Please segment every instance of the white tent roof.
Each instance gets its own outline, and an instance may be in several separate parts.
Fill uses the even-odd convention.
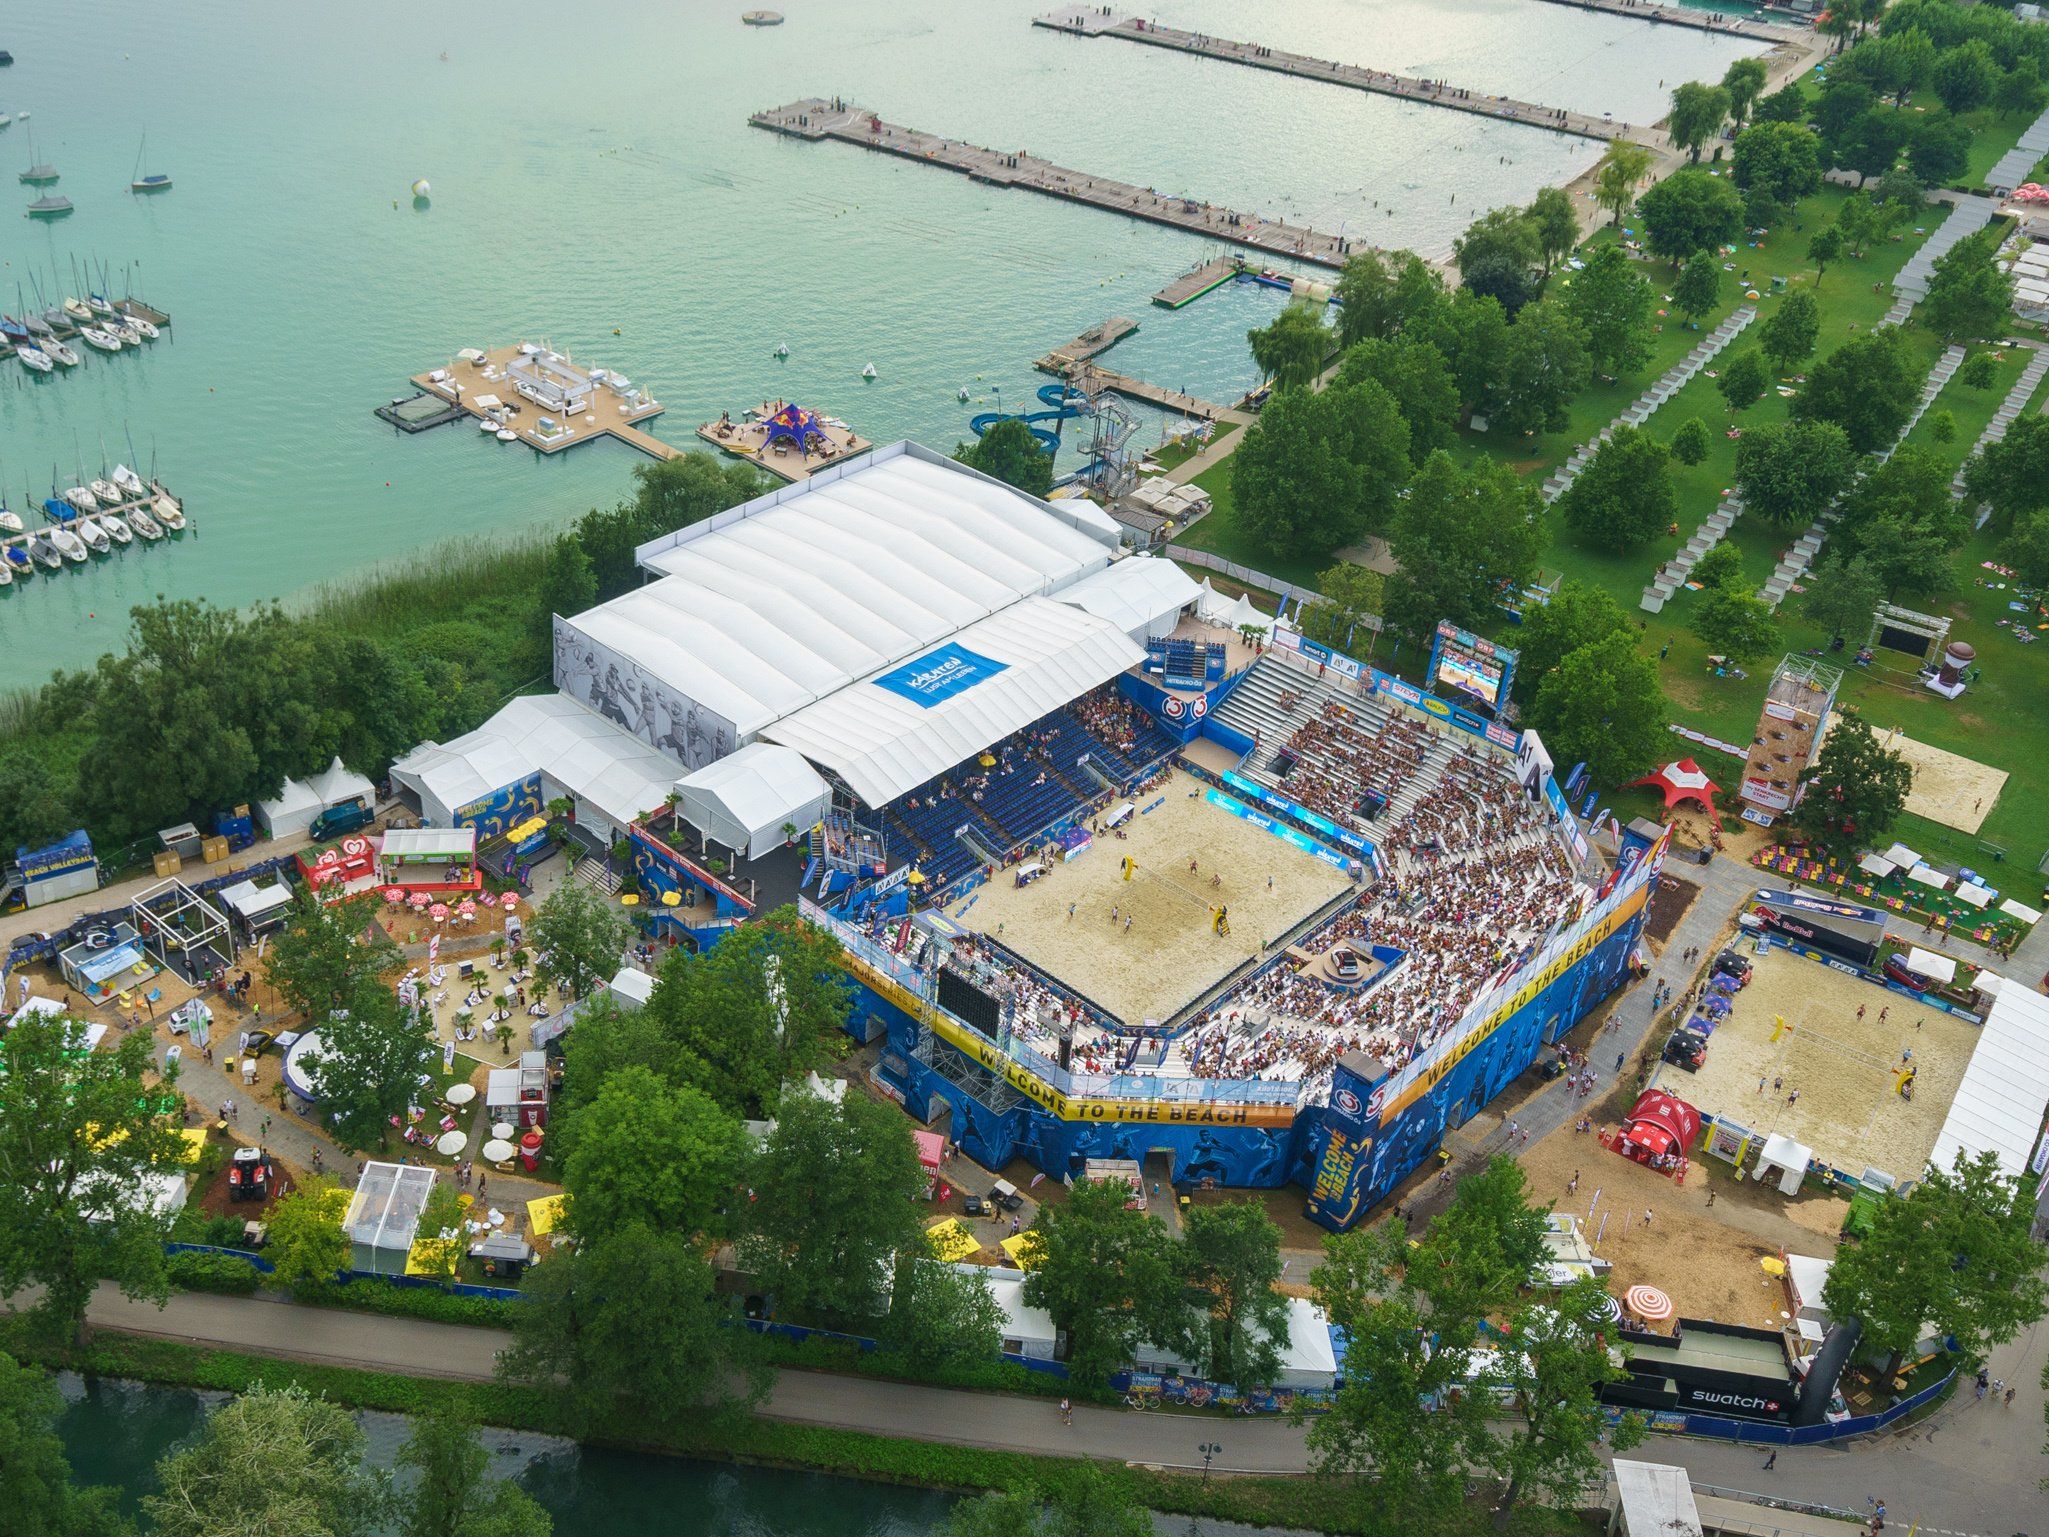
[[[2024,1175],[2049,1103],[2049,998],[2018,985],[2000,987],[1929,1160],[1939,1168],[1950,1169],[1959,1151],[1971,1156],[1989,1150],[1996,1153],[2003,1172],[2016,1178]]]
[[[1812,1149],[1780,1133],[1773,1133],[1768,1136],[1760,1154],[1760,1163],[1777,1168],[1798,1170],[1804,1173],[1813,1159]]]
[[[785,823],[808,830],[830,804],[830,787],[798,751],[759,740],[681,779],[676,785],[681,797],[678,809],[684,819],[711,840],[757,857],[782,841]]]
[[[1956,975],[1956,962],[1950,958],[1916,946],[1910,947],[1906,963],[1910,969],[1941,984],[1953,983]]]
[[[1892,874],[1895,868],[1892,862],[1881,855],[1868,853],[1861,856],[1858,862],[1860,870],[1877,878],[1881,879]]]
[[[375,786],[369,778],[347,768],[337,755],[326,770],[310,778],[309,785],[322,807],[353,798],[361,798],[367,803],[374,803]]]
[[[304,781],[287,779],[276,798],[259,801],[258,807],[265,825],[272,825],[300,814],[317,811],[326,805],[311,785]]]
[[[1138,556],[1122,560],[1057,592],[1054,597],[1115,624],[1127,632],[1163,633],[1182,609],[1199,598],[1201,589],[1177,566],[1167,559]]]
[[[662,805],[675,779],[675,760],[567,696],[558,694],[516,698],[475,731],[445,744],[424,746],[393,765],[393,774],[419,783],[442,805],[454,809],[539,771],[616,822],[628,822]]]
[[[635,967],[622,967],[608,983],[608,989],[623,1005],[633,1008],[644,1006],[652,996],[657,978]]]
[[[1981,884],[1959,881],[1953,893],[1958,899],[1974,907],[1982,909],[1990,904],[1994,894],[1992,889]]]
[[[476,840],[475,829],[466,827],[450,829],[423,827],[414,829],[396,829],[385,832],[381,841],[381,854],[393,858],[468,858],[474,855]]]
[[[2042,916],[2041,911],[2009,897],[2001,902],[2000,907],[2002,911],[2028,924],[2036,923]]]
[[[1686,1468],[1615,1458],[1613,1465],[1624,1530],[1628,1537],[1700,1537],[1703,1527]]]
[[[292,900],[292,890],[281,882],[261,887],[254,880],[244,880],[220,891],[221,898],[246,920],[253,922],[283,906],[288,906]]]
[[[1923,862],[1921,856],[1903,843],[1895,842],[1885,853],[1883,857],[1897,867],[1910,870]]]
[[[663,579],[565,621],[594,641],[631,657],[659,681],[731,722],[742,739],[867,674],[906,657],[1029,596],[1049,593],[1106,566],[1119,548],[1119,526],[1087,501],[1053,507],[914,445],[900,443],[640,547],[638,558]]]
[[[870,806],[882,806],[1143,659],[1145,654],[1118,626],[1072,606],[1030,597],[963,631],[946,645],[851,686],[769,727],[763,735],[836,772]],[[943,671],[967,680],[956,685],[935,680]]]

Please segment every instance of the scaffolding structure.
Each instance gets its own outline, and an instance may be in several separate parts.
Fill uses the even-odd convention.
[[[131,905],[131,921],[146,951],[160,963],[194,982],[233,964],[239,949],[228,917],[182,880],[172,876],[138,893]]]

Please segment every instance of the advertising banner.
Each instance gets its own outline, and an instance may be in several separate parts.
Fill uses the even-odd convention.
[[[662,682],[626,655],[596,642],[558,615],[554,622],[554,683],[564,692],[693,770],[729,755],[737,746],[735,725]]]
[[[957,642],[948,642],[873,679],[874,685],[930,709],[1007,669],[1007,665],[975,652]]]

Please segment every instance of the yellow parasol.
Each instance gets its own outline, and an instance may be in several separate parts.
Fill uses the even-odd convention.
[[[661,895],[661,902],[663,906],[672,908],[680,905],[681,900],[680,893],[673,890],[666,890]]]
[[[1765,1256],[1760,1259],[1759,1263],[1765,1273],[1774,1277],[1784,1277],[1787,1268],[1784,1262],[1776,1256]]]
[[[907,884],[918,885],[926,884],[928,878],[923,875],[921,871],[913,869],[906,878]]]
[[[928,1242],[939,1259],[950,1263],[959,1261],[979,1251],[980,1244],[958,1218],[947,1218],[933,1224],[926,1230]]]
[[[1003,1239],[999,1246],[1020,1270],[1032,1270],[1039,1263],[1042,1253],[1042,1242],[1035,1230],[1027,1230]]]
[[[535,1237],[546,1236],[553,1232],[562,1218],[566,1202],[566,1195],[557,1195],[529,1200],[526,1207],[530,1231]]]
[[[619,899],[622,906],[633,906],[638,905],[640,899],[637,893],[623,893]]]

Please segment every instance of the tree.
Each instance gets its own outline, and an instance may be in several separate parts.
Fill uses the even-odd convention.
[[[1663,532],[1676,519],[1678,504],[1671,473],[1669,450],[1648,431],[1622,424],[1613,431],[1557,503],[1568,526],[1580,537],[1604,549],[1627,550]]]
[[[1543,288],[1543,275],[1539,269],[1545,258],[1542,234],[1531,217],[1520,209],[1495,208],[1475,222],[1454,242],[1454,255],[1464,287],[1474,293],[1495,298],[1512,321],[1523,306],[1535,299]]]
[[[1928,82],[1934,71],[1936,56],[1935,46],[1924,32],[1903,30],[1864,42],[1853,53],[1863,75],[1880,95],[1892,97],[1895,111],[1905,105],[1917,89]]]
[[[1966,388],[1981,391],[1992,387],[1997,377],[1997,364],[1992,354],[1980,352],[1972,355],[1960,366],[1956,378]]]
[[[80,1489],[74,1485],[62,1441],[54,1429],[65,1405],[53,1379],[39,1368],[20,1364],[0,1353],[0,1510],[6,1511],[9,1537],[128,1537],[133,1528],[119,1515],[116,1489]]]
[[[1515,695],[1528,709],[1543,683],[1571,652],[1629,627],[1629,621],[1614,598],[1602,588],[1576,578],[1566,578],[1546,602],[1530,608],[1517,635],[1519,660],[1515,683]]]
[[[1993,102],[1997,114],[2003,119],[2018,116],[2031,117],[2038,115],[2049,102],[2049,90],[2045,88],[2039,63],[2033,58],[2023,58],[2002,76],[1995,87]]]
[[[1751,349],[1739,354],[1722,369],[1716,383],[1729,409],[1738,413],[1750,409],[1769,387],[1770,379],[1757,350]]]
[[[1412,464],[1421,462],[1432,450],[1455,447],[1460,406],[1457,384],[1447,360],[1434,346],[1408,335],[1388,339],[1369,337],[1348,348],[1330,388],[1341,389],[1369,381],[1386,390],[1409,429],[1408,455]]]
[[[1619,225],[1636,200],[1636,190],[1650,170],[1652,157],[1648,148],[1626,140],[1616,140],[1611,143],[1596,175],[1594,195],[1597,205],[1610,214],[1612,224]]]
[[[1712,448],[1712,434],[1704,421],[1696,417],[1682,424],[1673,434],[1669,447],[1672,458],[1681,464],[1695,466],[1703,462]]]
[[[1054,456],[1041,445],[1028,424],[1016,417],[1005,417],[992,424],[974,443],[957,444],[954,459],[1035,497],[1044,497],[1052,491]]]
[[[85,1051],[81,1023],[62,1014],[17,1014],[6,1036],[0,1084],[0,1297],[35,1283],[44,1288],[36,1318],[54,1337],[82,1343],[87,1303],[98,1280],[111,1278],[126,1296],[160,1298],[167,1294],[163,1249],[170,1225],[142,1188],[145,1176],[180,1165],[185,1147],[177,1135],[180,1103],[173,1090],[175,1067],[156,1081],[147,1034],[124,1034],[111,1050]]]
[[[1848,484],[1855,468],[1854,454],[1842,429],[1830,422],[1792,422],[1748,429],[1738,444],[1735,469],[1736,486],[1748,509],[1776,523],[1787,524],[1810,520],[1830,505]]]
[[[1907,164],[1913,175],[1928,185],[1942,185],[1961,179],[1966,171],[1972,139],[1971,130],[1947,112],[1928,113],[1914,128],[1907,144]]]
[[[549,1537],[554,1525],[548,1513],[512,1481],[490,1476],[491,1454],[482,1446],[474,1423],[447,1409],[434,1409],[414,1418],[412,1434],[396,1454],[396,1466],[412,1475],[411,1485],[399,1500],[399,1531],[403,1537]]]
[[[737,1255],[783,1315],[858,1320],[875,1318],[898,1256],[923,1240],[914,1202],[926,1186],[904,1118],[894,1107],[854,1093],[835,1105],[798,1089],[786,1093],[772,1130],[747,1175],[752,1199],[742,1213]]]
[[[1972,522],[1965,508],[1951,495],[1945,462],[1933,451],[1919,445],[1903,446],[1844,497],[1836,544],[1844,554],[1864,554],[1887,594],[1909,593],[1924,598],[1946,589],[1952,582],[1950,558],[1969,536]]]
[[[1155,1527],[1149,1512],[1132,1504],[1128,1495],[1099,1464],[1082,1460],[1049,1492],[1028,1481],[961,1502],[951,1513],[939,1537],[1152,1537]]]
[[[1688,260],[1674,285],[1673,300],[1676,307],[1695,324],[1715,307],[1719,299],[1722,274],[1720,262],[1712,252],[1703,249]]]
[[[1334,287],[1338,305],[1337,325],[1340,344],[1348,349],[1368,338],[1391,339],[1404,331],[1410,324],[1445,301],[1442,280],[1435,271],[1412,252],[1401,250],[1384,253],[1370,249],[1350,255]]]
[[[564,1186],[569,1195],[568,1224],[582,1241],[599,1240],[637,1220],[664,1231],[720,1236],[741,1169],[747,1141],[738,1120],[700,1090],[668,1084],[647,1066],[624,1065],[601,1083],[594,1098],[578,1108],[565,1130]]]
[[[1961,337],[1983,337],[1999,331],[2012,314],[2014,278],[1995,264],[2002,234],[1998,227],[1989,227],[1964,238],[1935,261],[1918,317],[1949,342]]]
[[[1840,1248],[1824,1287],[1824,1300],[1834,1317],[1856,1317],[1863,1325],[1865,1342],[1889,1355],[1887,1376],[1896,1371],[1906,1352],[1926,1336],[1951,1337],[1968,1366],[2042,1319],[2045,1309],[2044,1246],[2032,1237],[2033,1195],[2001,1170],[1996,1153],[1985,1151],[1973,1158],[1960,1149],[1950,1170],[1934,1166],[1903,1194],[1894,1193],[1877,1206],[1869,1233],[1858,1243]]]
[[[892,1353],[918,1375],[931,1375],[947,1368],[985,1365],[1000,1353],[1006,1316],[979,1271],[961,1271],[928,1256],[906,1256],[898,1262],[883,1339]]]
[[[2021,515],[2015,520],[1999,548],[2000,561],[2014,569],[2022,582],[2038,590],[2049,585],[2049,516],[2038,510]]]
[[[1765,600],[1725,585],[1704,590],[1696,602],[1689,627],[1714,652],[1727,657],[1731,663],[1739,665],[1762,657],[1780,646],[1779,631],[1774,611]]]
[[[633,510],[644,532],[643,539],[650,539],[693,525],[759,494],[768,485],[760,471],[749,465],[728,462],[715,454],[691,452],[634,466]]]
[[[1388,391],[1370,378],[1318,392],[1285,390],[1266,406],[1232,458],[1232,485],[1242,522],[1253,539],[1278,553],[1297,556],[1324,552],[1349,542],[1384,519],[1409,471],[1410,428]]]
[[[1287,1301],[1275,1288],[1283,1275],[1279,1229],[1258,1203],[1242,1201],[1189,1209],[1178,1254],[1183,1284],[1196,1321],[1191,1332],[1195,1358],[1206,1377],[1247,1387],[1271,1385],[1280,1366],[1280,1348],[1290,1334]]]
[[[571,534],[562,534],[550,543],[541,585],[541,617],[544,624],[553,615],[569,616],[581,613],[597,601],[597,583],[593,567],[580,542]]]
[[[348,1409],[299,1389],[257,1386],[224,1403],[209,1416],[198,1438],[166,1454],[157,1464],[158,1491],[142,1498],[155,1537],[369,1537],[380,1530],[390,1504],[386,1480],[362,1469],[365,1435]]]
[[[1321,371],[1335,340],[1322,315],[1323,306],[1302,302],[1289,304],[1268,326],[1247,332],[1252,355],[1263,375],[1272,379],[1276,392],[1309,386]]]
[[[1586,259],[1581,270],[1571,275],[1562,303],[1582,329],[1591,366],[1604,374],[1622,375],[1642,366],[1648,358],[1655,296],[1649,282],[1617,245],[1607,244],[1596,248]]]
[[[1319,574],[1316,585],[1323,598],[1306,606],[1298,615],[1302,633],[1318,643],[1347,654],[1365,648],[1366,639],[1357,634],[1362,624],[1376,631],[1385,605],[1385,582],[1381,573],[1350,562],[1343,562]]]
[[[63,837],[79,826],[70,809],[68,785],[54,774],[41,755],[22,745],[0,751],[0,782],[8,786],[8,795],[0,801],[0,849],[42,848]]]
[[[1831,226],[1818,231],[1808,242],[1807,257],[1816,264],[1818,280],[1825,272],[1827,267],[1842,256],[1844,248],[1844,235],[1838,227]]]
[[[1529,715],[1558,761],[1587,761],[1597,782],[1613,786],[1648,771],[1666,750],[1668,707],[1659,684],[1655,663],[1637,653],[1633,635],[1619,631],[1573,650],[1539,686]]]
[[[1780,374],[1791,372],[1811,356],[1818,337],[1819,323],[1818,305],[1811,291],[1797,288],[1786,295],[1760,329],[1759,348]]]
[[[1746,191],[1761,191],[1779,206],[1789,206],[1819,190],[1822,170],[1817,136],[1803,125],[1784,123],[1759,123],[1746,128],[1737,137],[1732,148],[1732,171],[1737,187]]]
[[[1706,551],[1692,569],[1692,579],[1704,592],[1723,588],[1740,589],[1745,581],[1745,565],[1740,551],[1732,542],[1724,540]]]
[[[1528,1186],[1520,1164],[1506,1156],[1493,1156],[1482,1170],[1461,1180],[1447,1210],[1432,1222],[1409,1266],[1420,1289],[1431,1299],[1433,1314],[1478,1318],[1512,1308],[1548,1259],[1545,1213],[1530,1206]]]
[[[1793,401],[1791,415],[1796,422],[1833,423],[1842,428],[1852,447],[1861,453],[1873,452],[1893,442],[1907,423],[1920,394],[1921,378],[1914,356],[1897,328],[1884,328],[1850,338],[1810,370],[1806,388]]]
[[[1724,88],[1695,81],[1681,83],[1673,92],[1667,126],[1673,144],[1688,151],[1690,160],[1697,164],[1703,148],[1719,134],[1730,113],[1732,96]]]
[[[1505,311],[1497,300],[1461,288],[1417,324],[1416,330],[1423,342],[1436,348],[1450,365],[1462,407],[1469,413],[1480,410],[1493,398],[1501,379],[1509,329]]]
[[[1425,462],[1398,513],[1389,536],[1390,549],[1401,569],[1388,583],[1388,619],[1413,636],[1432,634],[1439,618],[1469,626],[1487,615],[1503,587],[1518,590],[1527,583],[1541,542],[1542,508],[1533,490],[1504,465],[1484,460],[1464,468],[1441,451]]]
[[[1911,126],[1896,113],[1875,108],[1865,112],[1848,125],[1840,139],[1833,141],[1832,157],[1836,167],[1857,173],[1860,187],[1872,176],[1883,176],[1893,168],[1912,134]]]
[[[1842,165],[1842,148],[1853,136],[1853,126],[1873,110],[1877,100],[1868,85],[1837,72],[1824,82],[1811,114],[1811,120],[1832,165]]]
[[[1836,639],[1857,632],[1870,621],[1884,595],[1884,587],[1866,559],[1862,555],[1846,557],[1837,555],[1818,567],[1809,579],[1803,601],[1803,612]]]
[[[1742,229],[1742,200],[1731,182],[1698,169],[1679,170],[1647,191],[1638,204],[1648,247],[1652,253],[1678,263],[1700,249],[1715,249],[1732,241]]]
[[[1845,855],[1880,844],[1903,810],[1912,785],[1912,771],[1902,756],[1883,747],[1862,714],[1846,709],[1824,740],[1818,758],[1800,775],[1801,795],[1792,812],[1792,825],[1805,841]]]
[[[1763,97],[1757,102],[1751,118],[1756,123],[1775,122],[1797,123],[1806,120],[1807,108],[1805,93],[1797,81]]]
[[[1947,409],[1935,411],[1929,416],[1930,434],[1934,442],[1945,444],[1952,442],[1955,438],[1958,429],[1954,413]]]
[[[757,1396],[767,1382],[756,1366],[755,1336],[738,1324],[737,1299],[720,1295],[710,1258],[695,1238],[634,1223],[596,1243],[553,1255],[529,1274],[514,1317],[514,1343],[500,1358],[499,1372],[509,1381],[547,1386],[575,1422],[586,1428],[634,1423],[675,1424],[687,1410]]]
[[[344,1014],[337,1014],[321,1025],[319,1049],[306,1057],[312,1085],[337,1140],[350,1149],[361,1151],[385,1146],[390,1127],[414,1101],[422,1075],[430,1073],[439,1056],[430,1031],[414,1011],[400,1003],[387,988],[361,993]]]
[[[604,894],[580,882],[566,881],[541,902],[528,929],[528,941],[537,955],[536,970],[541,987],[566,986],[572,999],[585,998],[618,972],[631,931]]]
[[[272,1262],[274,1282],[296,1293],[310,1293],[330,1285],[352,1264],[352,1242],[343,1225],[351,1193],[317,1174],[309,1177],[271,1205],[265,1217],[265,1255]]]
[[[1766,67],[1761,58],[1746,57],[1733,61],[1725,72],[1721,85],[1729,100],[1730,114],[1739,126],[1746,121],[1768,82]]]
[[[1548,302],[1527,306],[1510,328],[1495,411],[1499,424],[1510,431],[1526,433],[1562,431],[1568,423],[1568,409],[1574,397],[1590,383],[1591,365],[1582,328],[1562,306]]]
[[[2036,413],[2025,413],[2013,421],[2004,439],[1984,447],[1965,466],[1966,492],[1971,501],[1991,506],[1993,527],[2003,529],[2013,524],[2021,514],[2049,504],[2049,418]]]
[[[327,905],[308,888],[299,893],[264,962],[267,979],[276,992],[313,1027],[324,1024],[332,1014],[355,1007],[366,995],[384,992],[383,976],[401,964],[399,948],[371,919],[371,898],[360,896]]]
[[[1068,1339],[1070,1372],[1083,1386],[1099,1386],[1128,1364],[1140,1340],[1168,1343],[1184,1334],[1186,1321],[1176,1286],[1174,1246],[1162,1227],[1142,1212],[1127,1209],[1130,1188],[1120,1180],[1083,1180],[1074,1186],[1066,1203],[1044,1207],[1033,1231],[1039,1235],[1038,1264],[1027,1275],[1022,1293],[1027,1304],[1045,1310]]]
[[[1992,102],[1999,79],[1999,70],[1988,44],[1981,39],[1972,38],[1938,53],[1931,72],[1930,82],[1935,93],[1950,113],[1960,115]]]
[[[1546,187],[1539,190],[1524,216],[1535,234],[1542,261],[1542,275],[1548,279],[1556,265],[1572,253],[1580,238],[1577,214],[1568,193],[1557,187]]]

